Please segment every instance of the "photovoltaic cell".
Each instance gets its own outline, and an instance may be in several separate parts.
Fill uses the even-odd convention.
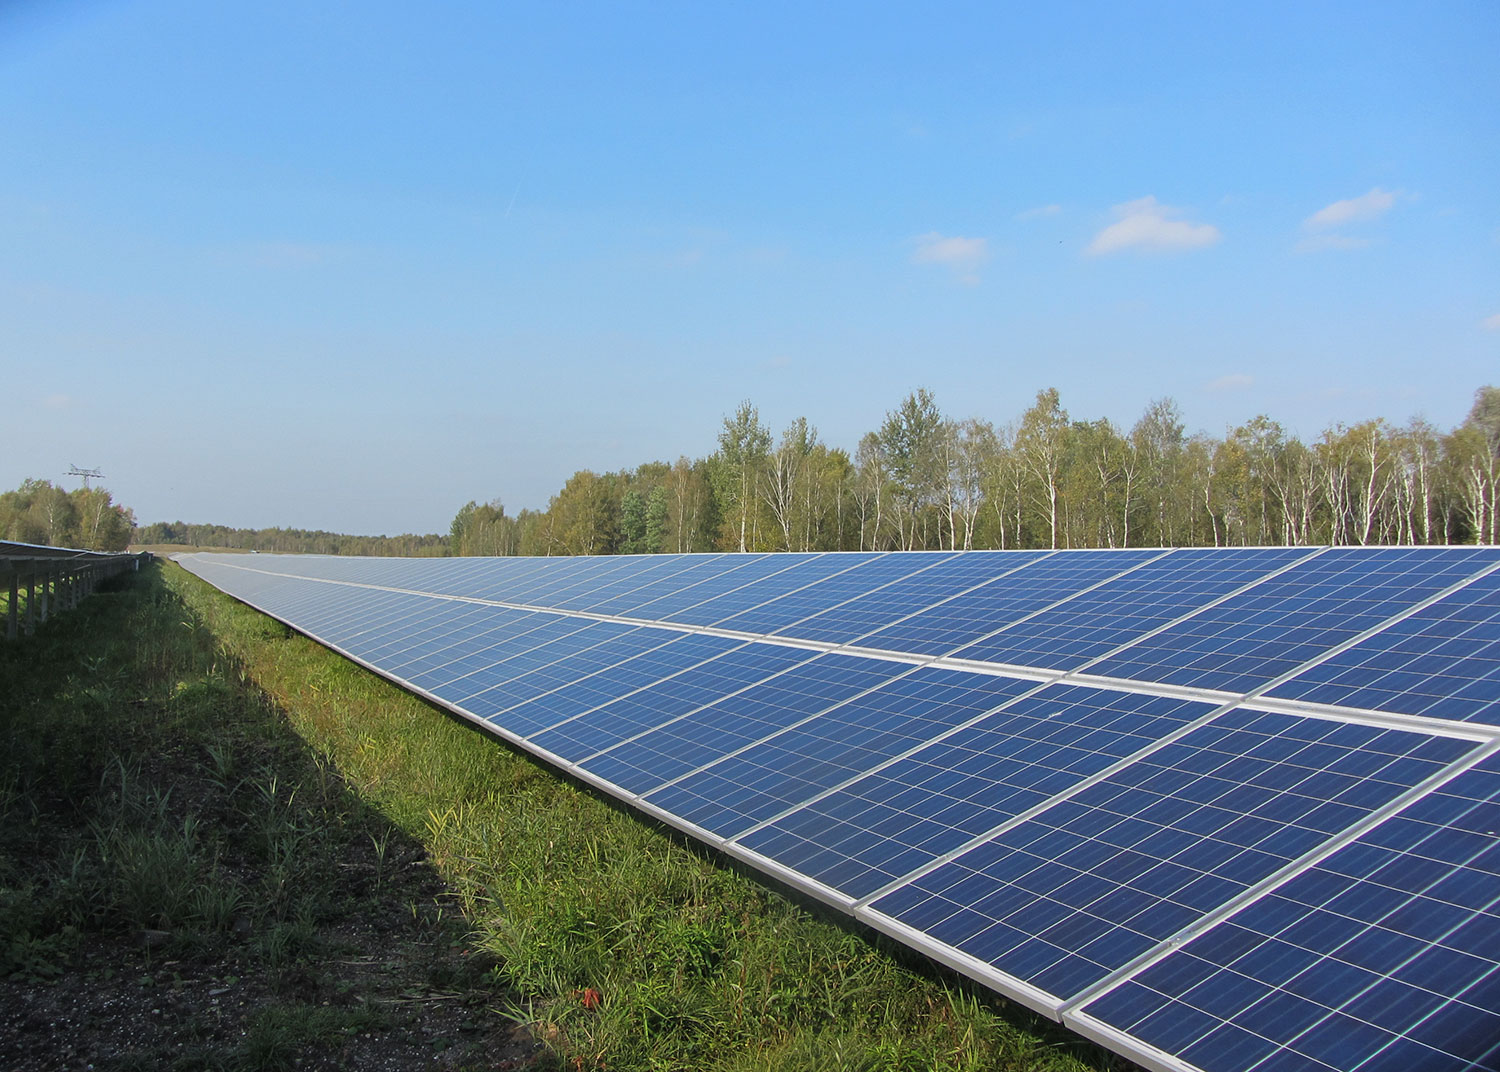
[[[1244,710],[1227,713],[875,902],[871,907],[1061,998],[1076,994],[1400,795],[1474,747],[1471,742]]]
[[[780,861],[853,898],[863,897],[1036,805],[1214,709],[1209,705],[1181,699],[1058,685],[1017,702],[948,737],[742,838],[740,844]]]
[[[876,557],[873,553],[855,554],[797,554],[769,557],[768,571],[720,594],[705,597],[687,606],[681,606],[667,613],[654,602],[640,608],[636,615],[650,615],[660,620],[700,626],[716,625],[741,613],[764,605],[807,586],[852,569]]]
[[[865,594],[837,604],[824,604],[824,609],[781,629],[779,634],[821,642],[850,643],[888,625],[925,610],[970,588],[976,587],[1044,556],[1048,552],[1032,551],[979,551],[949,556],[928,567]]]
[[[581,763],[585,769],[634,793],[643,793],[769,735],[805,717],[845,701],[900,674],[910,672],[911,667],[898,663],[829,653],[807,661],[775,677],[686,714],[634,739],[626,740]]]
[[[1127,551],[1060,551],[1000,576],[980,587],[958,594],[919,613],[862,637],[859,646],[933,655],[948,654],[1053,603],[1161,555],[1160,551],[1131,550]]]
[[[492,722],[522,737],[530,736],[662,682],[675,675],[743,646],[745,642],[705,635],[677,634],[664,644],[594,673],[578,676],[554,689],[511,707],[496,707],[484,713]]]
[[[956,658],[1071,670],[1267,575],[1314,552],[1308,548],[1255,548],[1251,549],[1181,549],[1038,614],[955,653]]]
[[[800,635],[794,625],[824,609],[862,596],[930,568],[943,560],[943,556],[912,552],[893,552],[860,561],[849,568],[714,623],[717,628],[768,634],[786,631],[790,635]]]
[[[649,598],[632,606],[628,615],[634,619],[657,621],[675,621],[683,611],[793,568],[808,560],[808,555],[797,556],[737,554],[722,557],[722,568],[709,571],[676,589],[662,594],[654,594]]]
[[[849,701],[649,796],[651,802],[723,837],[731,837],[842,782],[857,777],[898,754],[920,746],[1035,686],[1027,680],[923,667]]]
[[[1473,575],[1494,559],[1480,548],[1331,548],[1240,596],[1217,605],[1175,627],[1144,640],[1090,668],[1091,674],[1213,689],[1233,693],[1246,692],[1263,685],[1366,630]]]
[[[1331,704],[1500,725],[1500,573],[1491,573],[1385,630],[1308,669],[1271,690],[1269,695],[1323,704]]]
[[[1276,1072],[1314,1068],[1395,1072],[1500,1069],[1500,826],[1500,762],[1491,758],[1183,947],[1084,1007],[1084,1014],[1206,1069]]]
[[[736,565],[738,556],[718,555],[667,556],[674,564],[674,568],[656,573],[644,578],[642,583],[611,593],[595,593],[599,598],[585,608],[588,612],[632,617],[640,617],[635,612],[641,607],[656,600],[686,591],[731,573]]]
[[[486,704],[493,705],[496,710],[505,710],[554,691],[596,671],[604,670],[670,641],[676,634],[647,627],[635,627],[601,622],[574,635],[579,645],[573,650],[555,652],[541,649],[544,654],[557,656],[525,673],[487,689],[484,694]],[[448,687],[440,672],[434,674],[429,690],[447,699]]]
[[[639,734],[715,702],[815,656],[815,652],[767,644],[744,644],[647,688],[634,692],[529,737],[531,743],[575,763]]]

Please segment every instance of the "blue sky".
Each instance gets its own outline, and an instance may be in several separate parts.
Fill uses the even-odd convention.
[[[925,385],[948,415],[1011,420],[1051,385],[1074,417],[1132,424],[1152,398],[1175,397],[1191,428],[1217,434],[1263,411],[1308,439],[1335,422],[1423,415],[1444,429],[1462,420],[1477,386],[1500,381],[1500,11],[1496,3],[897,5],[140,3],[0,3],[0,368],[7,382],[0,488],[92,465],[138,518],[379,533],[442,530],[469,498],[539,508],[576,468],[607,470],[711,452],[722,417],[750,398],[773,431],[806,414],[831,444],[850,448],[911,390]]]

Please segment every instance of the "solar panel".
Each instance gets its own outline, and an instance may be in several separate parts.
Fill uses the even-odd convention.
[[[1472,548],[1310,548],[621,556],[599,558],[398,560],[284,556],[183,555],[182,564],[214,584],[597,786],[1154,1069],[1500,1069],[1500,550]]]
[[[1414,1070],[1493,1068],[1500,1053],[1500,846],[1500,764],[1493,756],[1176,952],[1082,1007],[1078,1027],[1122,1032],[1201,1067],[1271,1070],[1313,1068]]]

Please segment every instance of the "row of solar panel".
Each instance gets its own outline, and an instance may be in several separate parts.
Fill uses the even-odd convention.
[[[732,556],[652,556],[621,560],[636,565],[630,607],[622,606],[627,579],[576,569],[536,568],[535,563],[609,563],[609,559],[473,559],[442,578],[428,562],[401,587],[441,595],[535,605],[540,579],[512,594],[501,590],[501,573],[592,573],[557,594],[554,611],[625,614],[634,620],[739,630],[807,641],[1192,687],[1235,695],[1257,689],[1459,583],[1460,589],[1273,688],[1272,697],[1440,718],[1499,723],[1495,699],[1500,690],[1500,573],[1484,573],[1500,561],[1490,548],[1329,549],[1318,554],[1299,548],[1153,552],[974,553],[975,557],[911,554],[872,558],[864,555],[764,556],[740,565]],[[384,584],[393,578],[391,560],[306,558],[278,567],[359,584]],[[456,605],[457,633],[440,626],[399,635],[435,672],[470,653],[443,649],[444,641],[468,636]],[[308,598],[336,616],[342,613],[337,596],[315,591]],[[387,622],[404,623],[405,605],[393,601]],[[683,583],[670,607],[658,590]],[[670,560],[648,572],[639,564]],[[571,578],[547,577],[554,589]],[[641,577],[674,566],[665,577]]]
[[[377,590],[323,585],[235,570],[228,589],[368,662],[661,812],[833,890],[875,921],[916,929],[942,944],[1048,995],[1042,1004],[1054,1012],[1226,905],[1478,752],[1472,741],[1242,709],[1218,713],[1212,703],[975,673]],[[1180,1029],[1177,990],[1158,988],[1153,969],[1084,1007],[1079,1026],[1105,1025],[1151,1044],[1157,1022]],[[1406,590],[1441,591],[1448,573],[1407,569]],[[1203,1033],[1245,1031],[1261,1006],[1253,1003]],[[1415,601],[1387,593],[1364,600],[1400,614]],[[1463,952],[1493,970],[1493,953]],[[1402,1031],[1398,1039],[1427,1047],[1425,1036]],[[1399,982],[1400,959],[1382,976]]]

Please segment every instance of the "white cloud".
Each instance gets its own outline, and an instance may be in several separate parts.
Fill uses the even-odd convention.
[[[1500,314],[1495,314],[1483,320],[1482,325],[1486,330],[1493,331],[1500,331]]]
[[[1347,224],[1365,222],[1380,218],[1394,207],[1398,194],[1377,187],[1365,194],[1353,198],[1336,201],[1319,210],[1304,221],[1304,227],[1309,230],[1318,231],[1341,227]]]
[[[1232,373],[1220,377],[1208,383],[1205,388],[1211,392],[1222,392],[1244,390],[1253,385],[1255,379],[1248,374],[1238,373]]]
[[[1207,247],[1219,241],[1222,236],[1217,227],[1174,218],[1181,215],[1181,210],[1159,203],[1153,195],[1113,207],[1116,221],[1099,232],[1087,248],[1089,255],[1102,255],[1132,248],[1155,250],[1183,250]]]
[[[939,264],[951,268],[961,282],[972,284],[978,282],[977,271],[989,258],[988,239],[956,236],[944,236],[934,231],[915,238],[912,262],[919,264]]]
[[[47,396],[43,402],[44,407],[50,410],[59,410],[71,408],[75,401],[73,397],[67,394],[62,393],[58,393]]]
[[[1062,212],[1062,205],[1053,203],[1029,209],[1016,214],[1015,219],[1021,221],[1056,216]]]

